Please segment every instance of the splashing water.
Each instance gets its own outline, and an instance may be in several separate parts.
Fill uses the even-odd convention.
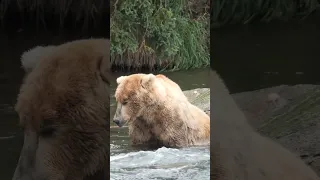
[[[153,151],[136,151],[130,148],[128,141],[128,136],[123,133],[127,133],[127,129],[114,128],[116,129],[111,130],[111,144],[110,171],[111,180],[124,180],[128,179],[133,180],[198,180],[210,180],[210,156],[209,147],[196,147],[177,149],[163,147]]]

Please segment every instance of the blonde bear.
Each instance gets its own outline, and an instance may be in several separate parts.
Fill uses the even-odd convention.
[[[119,118],[117,124],[121,124],[128,123],[129,129],[129,134],[133,145],[145,143],[158,147],[164,146],[169,147],[184,147],[188,146],[208,144],[210,140],[210,117],[202,111],[202,110],[188,102],[187,98],[184,95],[179,86],[168,78],[162,75],[156,76],[152,74],[135,74],[128,76],[122,76],[117,79],[118,86],[116,90],[115,96],[118,103],[121,108],[120,110],[122,118]],[[141,131],[138,129],[147,129],[148,131]]]

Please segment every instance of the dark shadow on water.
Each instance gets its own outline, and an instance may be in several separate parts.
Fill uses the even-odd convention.
[[[319,11],[314,14],[303,21],[299,20],[292,20],[288,22],[272,22],[268,24],[261,24],[237,26],[233,26],[217,29],[211,32],[211,66],[218,71],[225,81],[232,93],[247,91],[285,84],[291,85],[298,84],[320,84],[320,78],[319,64],[320,56],[320,35],[319,31],[320,25],[320,13]]]

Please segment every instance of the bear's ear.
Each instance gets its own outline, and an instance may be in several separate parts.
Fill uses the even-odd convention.
[[[119,84],[125,80],[127,76],[121,76],[116,79],[117,84]]]
[[[98,68],[100,72],[100,75],[103,81],[108,84],[110,85],[110,84],[112,77],[111,68],[111,64],[109,59],[110,58],[106,56],[102,56],[98,61]]]
[[[111,81],[114,80],[111,69],[110,52],[110,44],[108,40],[100,40],[96,41],[91,41],[94,43],[93,45],[94,49],[93,47],[95,53],[99,54],[98,61],[98,71],[101,73],[99,74],[101,78],[106,84],[110,85]],[[95,43],[98,43],[98,47],[96,44]],[[102,41],[102,45],[101,43]]]
[[[55,46],[49,46],[43,47],[41,46],[37,46],[25,52],[21,55],[21,61],[22,67],[25,71],[26,73],[30,73],[35,67],[39,62],[42,59],[47,56],[54,50]]]
[[[158,95],[159,99],[164,100],[167,95],[166,89],[160,81],[156,81],[158,80],[157,76],[156,76],[152,74],[149,74],[145,76],[141,79],[141,86],[145,89],[149,89],[147,90],[152,91]]]
[[[149,83],[152,83],[156,78],[156,76],[152,74],[148,74],[144,76],[143,76],[140,82],[141,86],[146,89]]]

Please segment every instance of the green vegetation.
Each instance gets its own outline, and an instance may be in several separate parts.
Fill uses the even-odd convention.
[[[287,20],[293,18],[302,18],[307,16],[319,8],[319,0],[304,0],[300,1],[284,0],[276,0],[278,1],[270,0],[246,0],[238,1],[218,0],[214,0],[212,5],[211,12],[211,27],[216,28],[220,27],[226,24],[234,24],[238,23],[247,24],[253,22],[268,22],[275,19],[282,20]]]
[[[203,1],[173,0],[113,0],[111,10],[111,60],[114,65],[121,68],[138,69],[144,68],[160,70],[175,70],[204,67],[209,65],[209,15],[206,10],[207,6]],[[197,5],[203,6],[196,13],[194,10]]]

